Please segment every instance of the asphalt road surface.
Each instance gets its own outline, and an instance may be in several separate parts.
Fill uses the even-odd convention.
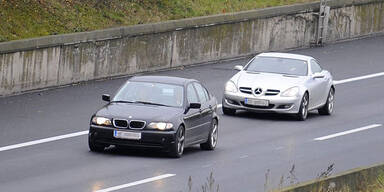
[[[330,70],[337,81],[335,112],[332,116],[321,116],[313,111],[305,122],[294,121],[290,116],[271,114],[260,114],[241,112],[234,116],[224,116],[220,110],[219,142],[215,151],[201,151],[198,146],[187,149],[181,159],[168,158],[165,154],[156,151],[138,150],[131,149],[124,151],[111,148],[104,153],[93,153],[88,150],[86,133],[90,117],[102,105],[101,94],[106,93],[113,94],[127,78],[90,82],[85,84],[9,97],[0,98],[0,192],[46,192],[135,191],[189,191],[188,182],[192,187],[192,191],[201,191],[201,187],[212,172],[215,186],[219,185],[220,191],[262,191],[293,183],[306,181],[317,177],[332,164],[333,168],[330,174],[336,174],[356,167],[367,166],[384,161],[384,125],[384,75],[384,36],[328,45],[324,47],[298,50],[291,52],[311,55],[318,59],[324,68]],[[149,73],[155,75],[168,75],[199,79],[221,101],[224,84],[234,73],[233,66],[246,63],[245,59],[231,61],[154,73]]]

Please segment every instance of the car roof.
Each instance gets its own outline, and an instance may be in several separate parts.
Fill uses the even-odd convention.
[[[268,52],[266,53],[262,53],[256,56],[273,57],[285,58],[292,59],[305,60],[305,61],[309,60],[314,58],[313,57],[304,55],[296,54],[286,53],[272,52]]]
[[[137,81],[148,82],[165,83],[181,85],[184,85],[190,82],[196,81],[198,80],[183,78],[179,77],[163,76],[135,76],[131,78],[130,77],[129,81]]]

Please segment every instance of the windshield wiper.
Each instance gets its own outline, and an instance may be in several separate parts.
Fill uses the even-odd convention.
[[[135,101],[134,103],[148,104],[151,105],[163,106],[167,106],[167,105],[156,103],[144,101]]]

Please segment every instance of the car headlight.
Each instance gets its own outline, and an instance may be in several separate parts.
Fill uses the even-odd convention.
[[[103,117],[93,117],[92,119],[92,123],[99,125],[101,125],[108,126],[112,124],[111,120],[107,118]]]
[[[236,93],[237,92],[237,88],[234,82],[230,81],[228,81],[225,86],[225,92],[231,92]]]
[[[149,124],[148,127],[153,129],[164,130],[169,130],[173,128],[173,124],[172,123],[158,122],[153,122]]]
[[[299,93],[299,87],[292,87],[284,91],[281,95],[281,96],[286,97],[293,97],[298,95]]]

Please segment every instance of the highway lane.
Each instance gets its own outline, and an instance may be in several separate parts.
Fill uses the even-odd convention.
[[[101,154],[89,153],[86,142],[86,135],[23,148],[0,152],[0,191],[91,191],[133,182],[163,174],[176,174],[175,176],[148,183],[125,188],[118,191],[188,191],[187,185],[188,177],[192,176],[193,192],[199,188],[211,171],[221,191],[262,191],[266,182],[265,175],[269,171],[268,187],[277,187],[282,174],[286,176],[290,168],[295,165],[294,173],[297,178],[294,182],[312,179],[334,162],[334,173],[383,161],[383,126],[323,141],[315,141],[316,138],[366,126],[373,124],[384,124],[384,108],[380,104],[384,103],[383,76],[374,78],[337,85],[336,113],[330,117],[322,116],[312,113],[306,122],[297,122],[286,116],[270,114],[239,113],[235,118],[221,115],[219,146],[214,152],[201,151],[196,147],[187,150],[182,159],[171,159],[159,152],[138,150],[120,151],[113,149]],[[94,82],[76,86],[4,98],[0,98],[0,147],[48,137],[87,130],[90,115],[103,104],[100,98],[101,93],[113,93],[127,78]],[[384,37],[376,37],[317,48],[298,50],[293,52],[311,55],[319,59],[323,67],[330,70],[337,80],[375,73],[384,71]],[[206,85],[220,101],[224,82],[236,72],[230,69],[237,64],[244,64],[247,60],[242,59],[222,63],[154,73],[160,75],[171,75],[198,79]],[[284,184],[291,183],[288,178]]]

